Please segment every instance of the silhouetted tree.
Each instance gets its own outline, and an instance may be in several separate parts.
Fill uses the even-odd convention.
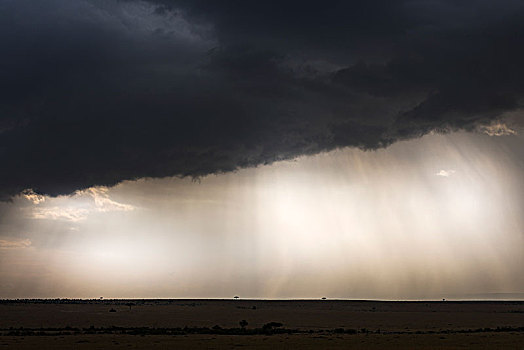
[[[239,324],[243,330],[244,328],[245,330],[245,328],[248,324],[249,323],[245,320],[241,320],[239,323]]]

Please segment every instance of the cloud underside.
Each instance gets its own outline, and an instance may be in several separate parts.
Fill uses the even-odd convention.
[[[42,2],[23,0],[0,2],[0,42],[5,53],[0,59],[0,161],[4,170],[0,174],[0,197],[6,199],[26,189],[50,195],[68,194],[92,186],[110,186],[126,180],[148,177],[197,176],[234,170],[348,146],[369,149],[383,148],[397,141],[421,136],[431,131],[480,130],[492,136],[513,134],[499,119],[502,114],[522,108],[524,63],[524,6],[508,0],[494,5],[480,0],[458,4],[446,1],[372,2],[327,2],[311,7],[301,2],[285,1],[278,5],[206,1],[142,1],[106,2],[79,0]]]
[[[111,199],[107,194],[108,189],[104,187],[92,187],[84,190],[79,190],[69,197],[59,197],[50,200],[58,203],[49,203],[49,205],[41,205],[46,201],[46,197],[27,191],[22,194],[24,198],[33,203],[33,206],[29,207],[30,211],[29,217],[33,219],[55,220],[73,222],[81,222],[86,220],[88,216],[94,213],[119,212],[125,212],[137,209],[133,206],[128,204],[120,203]],[[65,199],[70,198],[77,200],[77,204],[73,206],[61,203]]]
[[[32,242],[28,239],[16,240],[12,240],[0,239],[0,250],[5,249],[16,249],[27,248],[31,246]]]

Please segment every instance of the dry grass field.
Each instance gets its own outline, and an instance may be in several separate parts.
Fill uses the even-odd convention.
[[[0,349],[180,349],[190,348],[213,349],[252,348],[269,349],[407,349],[524,349],[524,302],[400,302],[313,300],[282,301],[244,300],[131,300],[77,301],[62,300],[58,301],[0,301]],[[244,329],[238,324],[241,320],[248,321]],[[270,322],[281,323],[269,327]]]

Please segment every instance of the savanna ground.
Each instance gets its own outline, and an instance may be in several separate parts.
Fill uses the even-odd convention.
[[[64,300],[0,301],[0,349],[183,349],[187,348],[210,349],[254,348],[267,349],[508,349],[524,349],[524,301],[456,302],[400,302],[313,300],[275,301],[263,300],[90,300],[84,301]],[[240,320],[247,320],[247,325],[240,326]]]

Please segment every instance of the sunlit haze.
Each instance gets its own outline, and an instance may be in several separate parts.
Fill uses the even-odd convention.
[[[125,182],[112,188],[94,187],[69,196],[47,197],[27,191],[10,202],[1,203],[0,272],[0,297],[92,298],[97,297],[154,298],[227,298],[237,295],[252,298],[314,298],[391,299],[488,298],[495,293],[518,293],[524,291],[524,224],[523,139],[520,135],[490,136],[485,133],[455,133],[447,135],[428,135],[420,139],[400,142],[386,149],[367,151],[344,149],[219,175],[211,175],[195,180],[187,178],[146,179]]]

